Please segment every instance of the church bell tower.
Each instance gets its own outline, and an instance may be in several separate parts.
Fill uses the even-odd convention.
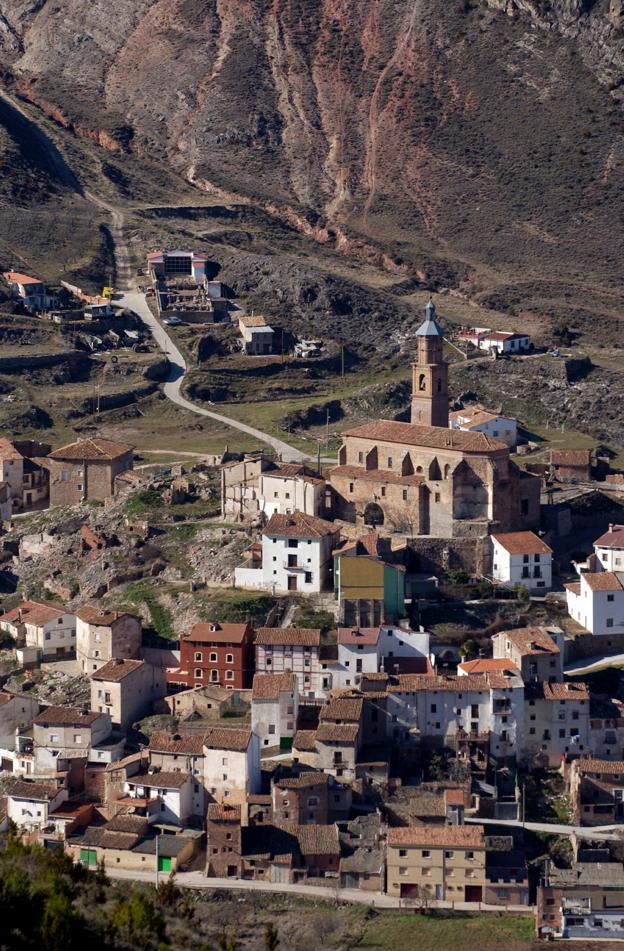
[[[430,300],[426,307],[426,319],[417,331],[417,353],[416,362],[412,365],[413,373],[411,420],[413,424],[448,428],[449,422],[448,378],[448,365],[443,356],[443,331],[437,321],[434,302]]]

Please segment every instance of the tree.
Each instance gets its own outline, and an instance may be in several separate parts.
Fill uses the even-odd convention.
[[[228,929],[224,927],[217,937],[217,944],[219,951],[237,951],[237,933],[235,929],[228,931]]]
[[[272,922],[270,922],[266,925],[264,937],[264,947],[265,951],[276,951],[280,943],[278,930]]]
[[[477,652],[477,645],[474,640],[468,639],[459,647],[459,652],[463,660],[471,656],[474,656]]]
[[[173,871],[165,881],[161,881],[158,886],[156,892],[159,904],[166,907],[172,907],[176,905],[181,896],[181,892],[175,880],[175,874]]]
[[[163,916],[155,908],[153,903],[147,894],[141,891],[134,891],[129,898],[120,901],[112,916],[112,924],[124,941],[136,949],[146,949],[164,936],[165,928]]]

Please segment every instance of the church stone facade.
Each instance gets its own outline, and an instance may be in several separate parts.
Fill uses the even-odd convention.
[[[370,422],[344,433],[338,465],[330,471],[331,503],[335,516],[359,524],[367,524],[413,535],[427,535],[440,538],[480,538],[495,532],[538,528],[540,513],[540,480],[515,465],[505,444],[479,432],[462,432],[448,428],[448,367],[443,358],[443,335],[436,318],[434,305],[430,303],[427,309],[427,318],[417,332],[418,346],[413,372],[412,423],[383,420]]]

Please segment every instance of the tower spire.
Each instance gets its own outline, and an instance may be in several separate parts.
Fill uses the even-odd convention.
[[[448,428],[449,417],[448,400],[448,366],[443,356],[443,344],[444,334],[442,328],[438,322],[435,305],[431,297],[425,309],[425,319],[416,332],[417,340],[417,354],[413,369],[413,383],[411,417],[412,423],[424,425]]]

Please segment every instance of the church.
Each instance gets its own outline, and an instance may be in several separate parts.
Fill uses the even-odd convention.
[[[540,518],[540,479],[519,468],[510,458],[510,451],[504,443],[480,432],[463,432],[449,428],[448,366],[443,353],[444,336],[436,315],[435,306],[431,300],[426,308],[426,319],[417,331],[417,350],[412,379],[411,422],[376,420],[344,432],[338,465],[330,471],[331,501],[334,516],[361,525],[369,525],[407,534],[449,538],[482,538],[492,533],[538,528]]]

